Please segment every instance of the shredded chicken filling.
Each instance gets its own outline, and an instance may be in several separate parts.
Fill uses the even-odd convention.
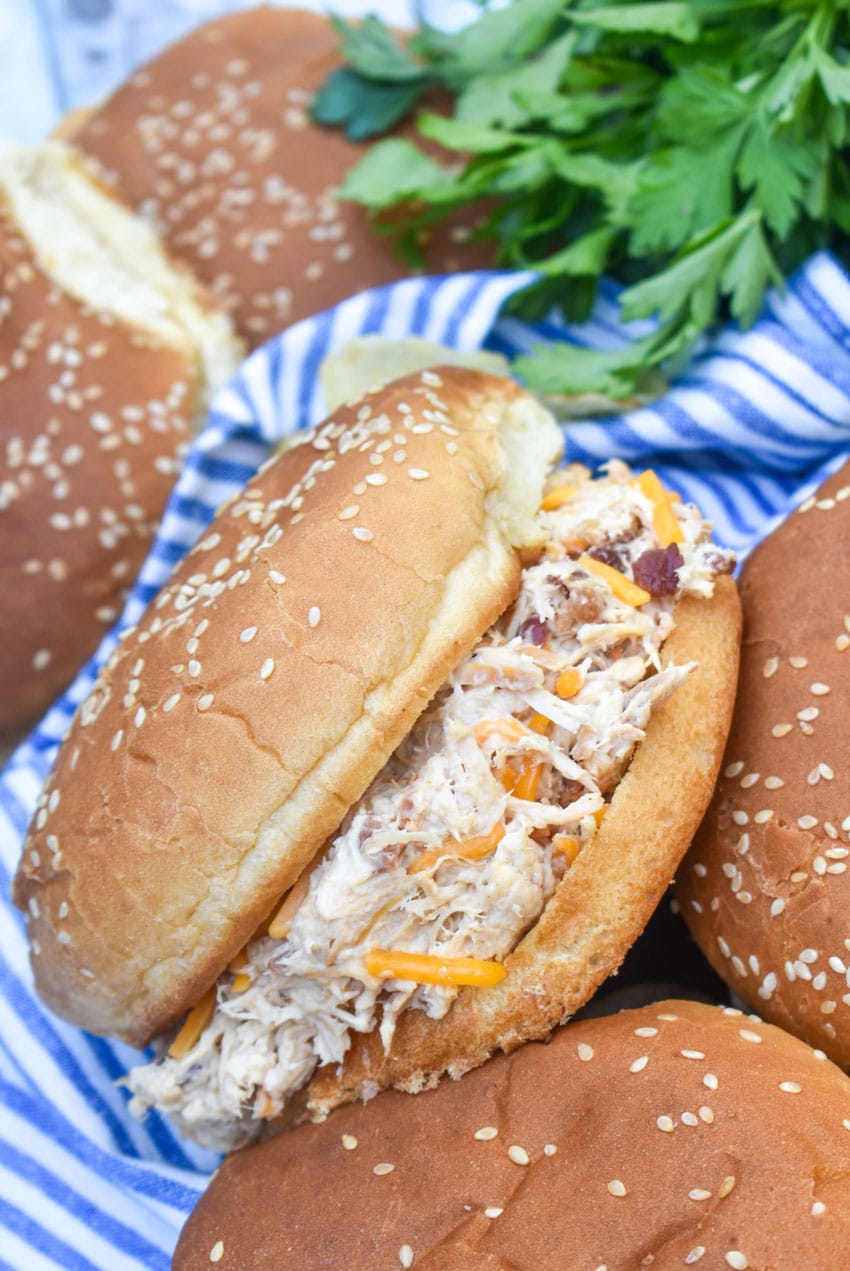
[[[550,897],[594,832],[656,705],[688,675],[689,666],[661,667],[660,648],[672,629],[674,601],[683,594],[711,595],[715,573],[731,569],[731,556],[707,541],[708,527],[693,504],[671,503],[679,529],[673,590],[636,605],[618,597],[607,578],[595,575],[579,558],[600,560],[630,579],[645,574],[661,548],[653,524],[653,505],[623,463],[611,462],[607,478],[591,481],[581,470],[560,506],[541,512],[548,542],[540,561],[524,570],[519,599],[460,666],[352,812],[301,888],[303,895],[280,935],[260,935],[218,983],[212,1017],[185,1055],[168,1054],[129,1074],[136,1113],[154,1106],[171,1113],[191,1136],[212,1146],[226,1146],[234,1137],[221,1123],[241,1122],[239,1138],[249,1136],[261,1119],[275,1115],[321,1064],[341,1062],[349,1048],[351,1032],[378,1031],[389,1049],[400,1012],[411,1007],[442,1018],[460,989],[453,983],[424,983],[369,973],[365,962],[375,949],[437,957],[449,970],[458,957],[502,962],[539,917]]]

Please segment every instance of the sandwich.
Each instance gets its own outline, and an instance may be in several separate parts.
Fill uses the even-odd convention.
[[[219,1148],[257,1136],[268,1122],[324,1115],[333,1105],[391,1085],[416,1091],[549,1030],[580,1007],[620,962],[665,890],[710,798],[729,720],[736,679],[739,614],[730,553],[712,543],[698,509],[670,494],[652,471],[635,475],[615,461],[600,481],[574,466],[547,476],[560,451],[560,434],[545,410],[510,380],[448,366],[401,378],[347,405],[259,474],[221,513],[108,664],[69,732],[25,843],[14,899],[27,913],[37,987],[50,1006],[81,1026],[143,1044],[158,1036],[159,1058],[129,1075],[134,1110],[166,1109],[185,1133]]]

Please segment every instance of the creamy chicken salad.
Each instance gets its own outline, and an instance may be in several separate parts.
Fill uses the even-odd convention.
[[[635,477],[623,463],[611,461],[606,477],[592,481],[582,468],[561,469],[540,513],[548,542],[539,560],[524,570],[518,600],[458,668],[266,929],[250,942],[157,1060],[129,1074],[135,1113],[154,1106],[175,1118],[184,1132],[211,1147],[226,1147],[253,1136],[322,1065],[343,1060],[353,1033],[377,1030],[389,1049],[400,1012],[415,1008],[436,1019],[446,1014],[463,984],[493,985],[506,974],[502,962],[530,928],[595,831],[654,709],[687,675],[691,666],[661,666],[660,649],[673,627],[673,608],[680,595],[710,596],[715,575],[732,570],[734,557],[708,540],[709,528],[696,508],[665,491],[652,471]]]

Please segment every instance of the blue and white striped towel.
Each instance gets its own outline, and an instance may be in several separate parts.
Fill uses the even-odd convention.
[[[89,1036],[58,1021],[42,1008],[32,991],[21,918],[6,899],[21,839],[59,739],[117,638],[113,633],[0,776],[0,1267],[22,1271],[127,1271],[167,1267],[180,1225],[204,1187],[215,1157],[177,1139],[165,1122],[153,1115],[141,1126],[127,1115],[125,1093],[113,1083],[139,1056],[128,1047]],[[850,454],[850,280],[833,259],[822,253],[807,263],[782,296],[772,296],[751,332],[722,331],[659,402],[628,414],[569,427],[568,457],[593,464],[615,454],[658,468],[666,481],[697,501],[715,523],[718,539],[743,551]],[[315,373],[323,354],[357,334],[419,335],[469,350],[484,345],[511,354],[541,339],[567,338],[609,349],[630,336],[617,323],[616,292],[606,290],[589,325],[573,331],[553,322],[534,329],[513,320],[495,321],[503,301],[527,276],[486,273],[409,281],[370,291],[287,331],[254,354],[216,400],[208,427],[197,441],[171,499],[163,526],[118,625],[132,624],[223,500],[245,482],[281,435],[316,421],[323,411]]]

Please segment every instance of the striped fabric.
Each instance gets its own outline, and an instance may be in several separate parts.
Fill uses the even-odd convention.
[[[31,990],[22,919],[6,900],[25,827],[60,738],[116,640],[114,632],[8,765],[0,780],[0,1221],[0,1267],[26,1271],[127,1271],[167,1267],[180,1225],[204,1186],[217,1158],[178,1139],[156,1114],[140,1125],[127,1115],[125,1093],[116,1081],[139,1056],[128,1047],[89,1036],[49,1016]],[[696,500],[715,522],[718,539],[744,551],[850,453],[850,280],[830,256],[813,257],[782,296],[772,296],[757,326],[744,335],[726,330],[700,352],[666,396],[650,407],[568,428],[568,458],[595,464],[614,454],[658,468],[664,480]],[[603,294],[591,323],[575,331],[554,320],[535,329],[496,314],[525,276],[487,273],[411,280],[365,293],[288,331],[255,353],[215,402],[208,426],[196,443],[171,499],[163,525],[118,626],[133,623],[221,502],[242,485],[283,435],[320,419],[323,409],[316,372],[323,355],[358,333],[415,334],[470,350],[484,345],[511,355],[541,340],[567,339],[609,349],[635,334],[618,326],[615,290]]]

